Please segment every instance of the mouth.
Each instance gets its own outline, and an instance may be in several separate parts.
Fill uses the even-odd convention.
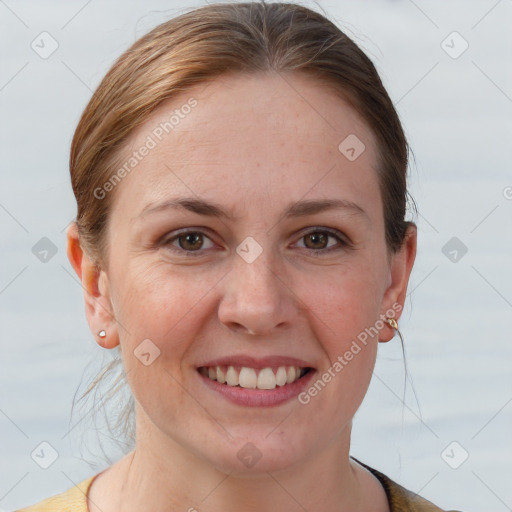
[[[256,368],[247,366],[223,365],[199,366],[197,371],[205,377],[220,384],[230,387],[263,390],[273,390],[279,387],[285,387],[294,383],[301,379],[315,369],[311,367],[306,367],[290,365],[273,366],[269,366],[261,368]]]
[[[292,401],[309,386],[317,373],[315,367],[306,360],[280,355],[257,357],[247,354],[238,354],[202,362],[196,368],[196,372],[203,384],[205,392],[212,397],[216,396],[238,406],[268,408],[282,405]]]

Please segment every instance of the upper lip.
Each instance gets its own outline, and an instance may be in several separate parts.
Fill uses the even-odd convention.
[[[293,366],[304,368],[314,368],[311,364],[303,360],[296,358],[285,356],[268,356],[260,358],[256,358],[248,355],[240,355],[236,356],[230,356],[214,359],[203,363],[197,366],[198,367],[233,366],[247,367],[249,368],[260,369],[268,367]]]

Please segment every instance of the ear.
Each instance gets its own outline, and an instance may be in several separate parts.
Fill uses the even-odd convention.
[[[385,292],[382,303],[381,319],[392,316],[389,312],[395,312],[394,319],[398,321],[404,306],[409,279],[415,259],[417,244],[417,227],[413,222],[409,222],[403,245],[397,252],[392,255],[390,267],[390,282]],[[395,334],[395,330],[384,321],[384,326],[380,333],[379,341],[386,342],[392,339]]]
[[[111,300],[110,287],[108,277],[105,271],[100,268],[97,263],[89,257],[80,244],[77,225],[73,223],[67,228],[67,252],[68,258],[79,278],[84,292],[85,308],[87,320],[97,343],[101,346],[109,349],[113,348],[119,344],[119,339],[117,325],[113,312],[113,306]],[[106,337],[98,336],[101,331],[105,331]]]

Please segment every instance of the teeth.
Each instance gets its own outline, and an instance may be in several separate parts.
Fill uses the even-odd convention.
[[[284,386],[287,382],[287,372],[285,367],[279,367],[279,368],[276,374],[276,382],[277,386]]]
[[[216,372],[216,379],[218,382],[223,384],[226,383],[226,376],[221,367],[217,367]],[[215,380],[215,377],[213,377],[213,380]]]
[[[271,368],[265,368],[260,371],[257,381],[257,389],[274,389],[276,386],[276,378]]]
[[[227,369],[226,380],[227,385],[234,386],[240,385],[239,384],[239,379],[238,374],[235,369],[231,366]]]
[[[239,376],[239,385],[244,388],[255,389],[257,386],[258,378],[254,369],[245,367],[242,367]]]
[[[238,372],[233,366],[226,367],[216,366],[218,367],[201,368],[201,373],[211,379],[230,386],[238,386],[249,389],[271,390],[294,382],[304,375],[306,370],[298,367],[289,366],[289,367],[282,366],[278,367],[276,373],[269,367],[258,370],[247,367],[241,367]]]

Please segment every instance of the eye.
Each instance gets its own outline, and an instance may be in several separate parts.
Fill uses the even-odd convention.
[[[335,231],[320,229],[313,230],[303,235],[300,240],[305,244],[301,247],[315,251],[329,252],[332,250],[340,249],[349,245],[348,241],[344,238],[342,234]]]
[[[170,246],[172,250],[191,252],[197,252],[203,249],[213,248],[213,242],[203,232],[188,230],[165,239],[162,245]]]
[[[344,235],[336,230],[320,229],[318,228],[302,235],[298,243],[300,247],[311,251],[315,253],[325,253],[350,247],[350,243]],[[175,233],[163,239],[162,245],[176,253],[189,254],[196,253],[198,255],[205,250],[214,248],[214,244],[210,238],[202,231],[189,229],[181,232]]]

